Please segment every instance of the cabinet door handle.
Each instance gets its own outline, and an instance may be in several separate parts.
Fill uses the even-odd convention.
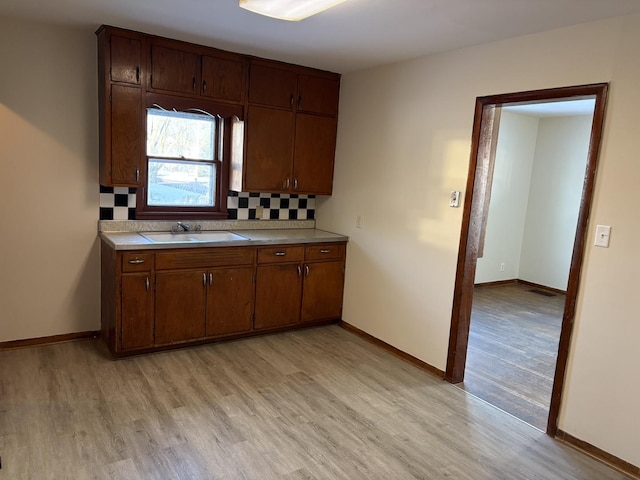
[[[293,106],[294,102],[294,97],[293,92],[290,96],[290,105]]]
[[[207,282],[207,277],[206,273],[203,273],[203,286],[205,286],[206,288]]]
[[[148,292],[150,288],[150,281],[148,275],[146,278],[146,291]]]
[[[330,253],[332,251],[329,249],[321,249],[320,252],[322,254]]]
[[[209,274],[209,286],[212,286],[213,282],[213,276],[211,272]]]
[[[297,105],[297,109],[300,110],[301,108],[302,97],[300,96],[299,95]]]
[[[140,81],[140,67],[138,66],[136,66],[136,83],[139,83]]]
[[[290,184],[290,179],[288,176],[286,179],[285,185],[285,189],[287,189],[288,191]]]
[[[206,81],[207,80],[203,81],[203,91],[205,94],[207,90],[207,86]]]
[[[294,190],[297,190],[298,186],[298,182],[297,178],[294,178]]]
[[[275,252],[274,256],[282,257],[286,255],[286,252],[278,251],[280,252]]]
[[[139,168],[136,168],[136,182],[139,182],[140,180],[140,172]]]
[[[305,268],[305,277],[308,277],[310,272],[310,268],[309,265],[306,265]]]
[[[298,264],[297,269],[298,278],[300,278],[302,273],[302,270],[300,264],[299,266]]]

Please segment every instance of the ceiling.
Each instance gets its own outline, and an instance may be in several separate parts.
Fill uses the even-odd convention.
[[[220,48],[344,73],[430,54],[556,28],[640,11],[640,0],[349,0],[327,11],[299,22],[287,22],[261,16],[239,8],[236,0],[0,0],[0,15],[96,30],[103,23]]]

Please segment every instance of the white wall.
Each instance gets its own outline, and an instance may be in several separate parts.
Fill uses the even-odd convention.
[[[501,111],[490,203],[485,233],[484,253],[477,263],[475,283],[481,283],[515,279],[519,278],[520,258],[522,251],[523,238],[534,158],[536,147],[539,121],[537,117]],[[504,263],[504,271],[500,271],[500,265]]]
[[[345,75],[342,84],[334,196],[318,200],[318,227],[350,235],[343,320],[444,371],[446,361],[462,210],[448,207],[449,190],[464,190],[467,175],[474,104],[476,96],[599,82],[612,82],[583,274],[559,427],[564,431],[639,466],[640,382],[636,382],[640,365],[637,341],[640,336],[639,310],[636,299],[639,288],[640,249],[636,248],[640,230],[636,193],[640,180],[640,163],[637,156],[640,62],[640,16],[629,16],[522,37]],[[596,223],[613,225],[610,249],[591,247]],[[355,229],[356,214],[363,215],[363,229]]]
[[[531,186],[527,209],[519,274],[518,278],[538,284],[566,291],[585,174],[593,115],[551,118],[544,118],[540,120],[531,180]]]
[[[491,282],[515,278],[566,291],[585,172],[593,115],[541,118],[502,111],[495,163],[494,179],[487,223],[484,256],[478,260],[475,283]],[[505,263],[505,272],[500,272],[500,264]]]
[[[97,84],[96,41],[92,32],[29,23],[0,17],[0,61],[3,66],[0,76],[0,224],[0,304],[2,309],[0,325],[0,342],[99,329],[99,256],[96,239],[98,213],[97,152]]]

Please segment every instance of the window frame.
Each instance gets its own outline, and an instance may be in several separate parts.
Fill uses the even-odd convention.
[[[142,146],[141,161],[142,165],[140,182],[141,186],[137,189],[136,218],[141,220],[206,219],[214,220],[228,218],[227,200],[229,187],[230,164],[231,158],[231,121],[234,116],[242,119],[243,113],[243,107],[239,105],[226,104],[197,98],[187,98],[147,92],[144,99],[142,124],[142,134],[139,140]],[[174,109],[179,111],[200,110],[222,117],[222,157],[206,163],[217,165],[215,183],[216,193],[214,199],[215,206],[211,207],[158,206],[148,205],[147,200],[149,159],[158,157],[147,155],[146,147],[147,143],[147,109],[155,106],[159,106],[166,110]],[[216,131],[216,140],[220,134]]]

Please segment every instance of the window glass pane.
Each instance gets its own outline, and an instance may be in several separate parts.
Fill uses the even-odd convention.
[[[148,175],[147,204],[152,206],[215,207],[216,189],[216,164],[210,163],[149,158],[148,163]]]
[[[147,111],[147,156],[182,158],[208,160],[212,160],[214,156],[216,118],[203,113],[180,112],[150,108]]]

